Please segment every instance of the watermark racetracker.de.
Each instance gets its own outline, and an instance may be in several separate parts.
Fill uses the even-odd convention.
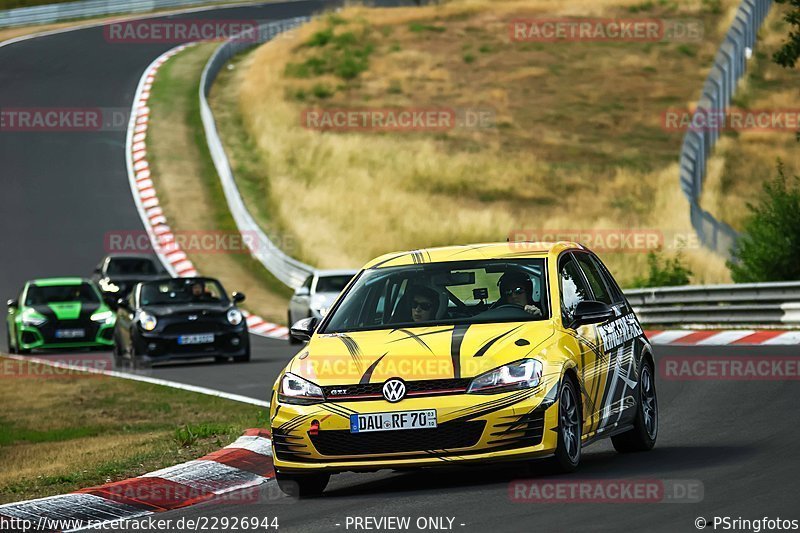
[[[794,381],[800,380],[800,357],[788,356],[782,357],[760,356],[666,356],[659,359],[659,374],[663,380],[684,381]]]
[[[720,109],[697,108],[693,110],[689,109],[667,109],[662,113],[661,122],[663,130],[670,132],[684,133],[688,131],[700,132],[711,131],[766,132],[796,132],[800,127],[800,108],[766,109],[742,109],[738,108]]]
[[[695,19],[632,18],[560,17],[548,18],[518,18],[510,21],[508,27],[509,37],[512,42],[543,42],[547,43],[574,42],[702,42],[704,35],[704,25],[702,20]]]
[[[345,132],[444,132],[460,129],[489,129],[495,127],[495,111],[491,109],[440,107],[361,107],[343,108],[309,108],[302,111],[300,117],[301,126],[309,130]]]
[[[267,245],[259,239],[258,233],[253,231],[203,230],[178,230],[152,234],[142,230],[132,230],[130,231],[109,231],[104,236],[104,248],[107,253],[129,253],[144,254],[155,253],[168,254],[179,251],[195,254],[248,254],[262,249]],[[292,250],[292,245],[291,239],[279,239],[273,245],[285,250]]]
[[[700,245],[699,240],[694,232],[673,231],[650,228],[633,229],[627,228],[584,228],[566,229],[544,228],[521,228],[511,230],[507,236],[508,245],[514,250],[536,249],[545,243],[562,242],[562,241],[579,243],[598,253],[645,253],[669,250],[698,249]]]
[[[25,107],[5,106],[0,108],[0,132],[85,132],[126,131],[129,123],[130,108],[100,107]]]
[[[512,502],[521,503],[598,503],[621,504],[640,503],[644,504],[667,503],[698,503],[704,499],[704,484],[698,479],[649,479],[631,478],[629,479],[554,479],[516,480],[509,484],[508,493]]]

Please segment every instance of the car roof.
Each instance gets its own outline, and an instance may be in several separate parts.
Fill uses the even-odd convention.
[[[57,277],[53,278],[42,278],[28,281],[29,284],[41,287],[56,286],[73,286],[89,282],[86,279],[78,277]]]
[[[579,250],[586,250],[582,245],[572,242],[561,241],[557,242],[518,242],[487,243],[442,247],[416,250],[386,254],[369,262],[364,268],[378,268],[430,263],[495,259],[500,260],[504,259],[511,260],[515,259],[540,258],[550,255],[557,255],[563,251],[572,249]]]
[[[358,270],[342,269],[332,269],[328,270],[316,270],[314,274],[318,277],[322,277],[343,276],[347,275],[349,276],[353,276],[358,273]]]

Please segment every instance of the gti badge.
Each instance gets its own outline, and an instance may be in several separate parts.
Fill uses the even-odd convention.
[[[398,402],[404,398],[406,394],[406,387],[403,381],[397,378],[393,378],[386,381],[383,386],[382,391],[384,398],[388,401],[392,403]]]

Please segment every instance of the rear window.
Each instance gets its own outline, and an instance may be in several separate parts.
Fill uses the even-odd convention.
[[[96,303],[100,301],[98,294],[90,284],[85,282],[78,285],[46,286],[41,286],[33,285],[29,286],[26,294],[25,303],[26,306],[46,305],[53,303],[67,302]]]

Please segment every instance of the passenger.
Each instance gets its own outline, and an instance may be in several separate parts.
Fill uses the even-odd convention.
[[[411,315],[412,321],[416,323],[427,322],[432,321],[435,317],[438,309],[439,299],[434,289],[418,285],[409,287],[408,293],[410,297]]]

